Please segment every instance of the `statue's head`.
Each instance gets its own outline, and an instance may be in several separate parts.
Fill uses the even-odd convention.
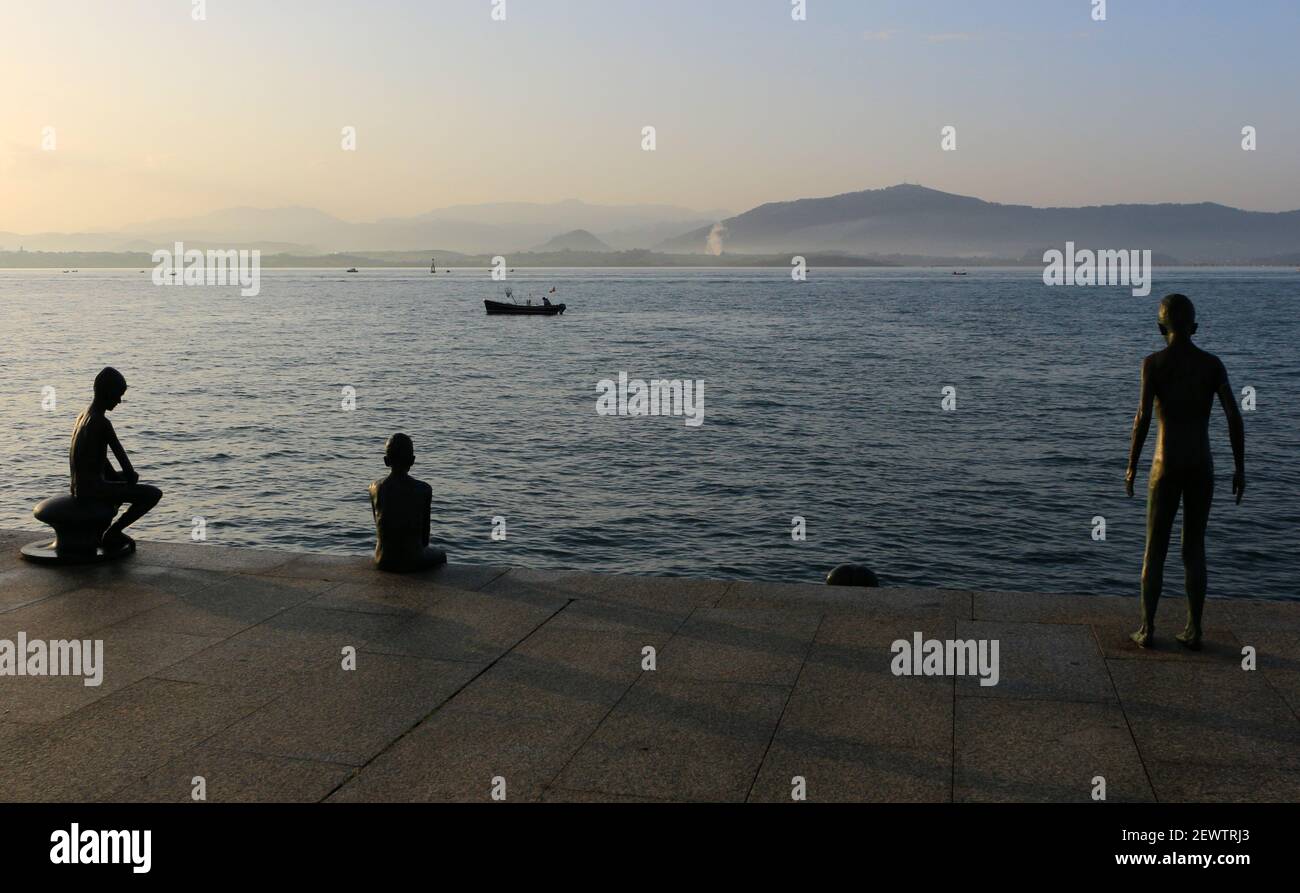
[[[1193,303],[1184,294],[1174,293],[1166,296],[1161,302],[1158,313],[1158,325],[1163,336],[1169,341],[1176,335],[1186,339],[1191,337],[1197,330],[1196,315]]]
[[[385,445],[385,452],[384,461],[386,465],[395,470],[404,472],[410,469],[414,462],[414,452],[413,443],[410,437],[403,433],[396,433],[389,437]]]
[[[127,389],[127,384],[123,375],[113,367],[105,367],[96,377],[94,381],[94,400],[106,410],[112,410],[120,403]]]

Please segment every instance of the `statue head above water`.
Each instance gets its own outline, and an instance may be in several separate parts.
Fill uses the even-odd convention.
[[[1161,302],[1158,312],[1158,325],[1163,337],[1170,343],[1175,339],[1189,340],[1197,332],[1196,312],[1192,301],[1183,294],[1175,293],[1166,296]]]
[[[113,367],[105,367],[96,376],[93,387],[95,403],[103,410],[110,411],[119,405],[127,389],[127,383],[123,375]]]
[[[402,473],[408,472],[414,463],[414,452],[413,443],[410,437],[403,433],[395,433],[388,438],[385,445],[384,464],[393,470]]]

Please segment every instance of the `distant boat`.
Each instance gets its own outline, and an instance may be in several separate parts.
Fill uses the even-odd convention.
[[[548,305],[522,305],[514,303],[501,302],[485,299],[484,302],[487,315],[544,315],[548,316],[563,314],[566,308],[564,303]]]
[[[353,267],[345,271],[348,273],[355,273],[359,272],[357,268]]]
[[[968,273],[964,271],[958,272],[959,271],[955,271],[950,275],[959,276],[963,276],[968,275]]]
[[[506,298],[511,299],[509,302],[495,301],[486,298],[484,302],[487,315],[544,315],[549,316],[563,314],[567,306],[563,303],[555,304],[520,304],[513,302],[513,289],[507,288],[505,292]]]

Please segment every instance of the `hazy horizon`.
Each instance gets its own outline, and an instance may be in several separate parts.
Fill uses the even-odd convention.
[[[1039,207],[1207,201],[1250,210],[1300,209],[1300,179],[1294,176],[1300,133],[1300,69],[1293,52],[1300,24],[1288,2],[1263,0],[1246,8],[1212,2],[1108,3],[1106,21],[1093,21],[1091,0],[1011,0],[998,4],[809,1],[806,21],[792,21],[790,2],[610,4],[592,0],[507,0],[505,22],[492,19],[493,0],[430,4],[405,0],[260,4],[245,0],[207,0],[201,22],[189,2],[10,4],[4,11],[6,114],[0,124],[0,231],[26,233],[113,230],[160,218],[191,217],[226,208],[313,207],[346,221],[380,220],[465,204],[577,200],[596,205],[661,204],[740,213],[759,204],[910,183],[996,202]],[[1257,128],[1258,151],[1242,152],[1241,127]],[[940,150],[940,129],[957,127],[957,151]],[[656,151],[642,151],[644,126],[656,127]],[[356,151],[342,150],[343,127],[356,127]]]
[[[381,214],[375,217],[353,218],[335,214],[325,208],[303,205],[234,205],[209,208],[190,214],[179,214],[147,219],[133,219],[107,229],[128,233],[144,230],[151,226],[166,224],[176,220],[190,220],[232,212],[285,212],[302,211],[322,214],[343,223],[368,224],[392,220],[466,211],[483,212],[495,209],[506,210],[531,206],[538,209],[557,208],[566,205],[576,205],[595,210],[674,210],[686,215],[696,215],[720,220],[741,214],[766,204],[777,204],[812,199],[833,198],[857,193],[884,190],[906,185],[934,189],[926,183],[896,183],[864,186],[821,195],[802,195],[773,199],[737,209],[693,208],[668,203],[644,202],[592,202],[575,196],[551,201],[517,201],[503,200],[460,203],[443,207],[434,207],[407,215]],[[1157,202],[1096,202],[1073,206],[1038,205],[1026,202],[995,202],[977,194],[947,193],[999,204],[1035,208],[1064,207],[1098,207],[1127,204],[1161,204]],[[1263,213],[1285,213],[1300,210],[1299,204],[1296,208],[1262,209]],[[1200,204],[1206,200],[1190,200],[1174,204]],[[1225,205],[1240,210],[1257,211],[1261,209]],[[21,235],[43,235],[38,232],[30,231]]]

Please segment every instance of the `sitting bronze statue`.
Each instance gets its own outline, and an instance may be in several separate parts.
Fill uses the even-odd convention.
[[[1183,294],[1165,296],[1158,311],[1159,330],[1169,346],[1143,360],[1140,405],[1134,422],[1126,481],[1127,495],[1132,497],[1140,454],[1149,429],[1153,405],[1160,424],[1149,478],[1146,543],[1141,586],[1142,626],[1130,637],[1142,648],[1152,643],[1156,610],[1163,583],[1163,571],[1173,524],[1181,500],[1183,512],[1182,545],[1188,612],[1186,627],[1175,639],[1194,651],[1202,648],[1202,616],[1207,587],[1205,537],[1214,486],[1214,468],[1208,433],[1209,417],[1216,394],[1226,414],[1235,467],[1231,489],[1239,505],[1244,493],[1244,426],[1225,367],[1218,358],[1194,345],[1191,340],[1198,328],[1193,303]]]
[[[120,404],[127,390],[126,379],[115,369],[107,366],[95,377],[93,402],[77,417],[71,439],[70,452],[71,491],[74,498],[110,504],[116,507],[126,504],[130,507],[110,525],[101,538],[101,544],[105,552],[116,551],[132,542],[123,531],[154,508],[162,498],[162,491],[156,487],[141,483],[107,415]],[[110,448],[121,470],[114,470],[107,457]]]
[[[432,492],[430,485],[410,476],[409,471],[415,461],[413,443],[407,435],[399,433],[391,436],[386,443],[384,461],[391,471],[386,477],[371,484],[369,490],[377,537],[374,562],[377,568],[384,571],[406,572],[438,567],[446,562],[446,552],[429,545]]]
[[[93,402],[77,417],[70,442],[69,457],[71,495],[46,499],[34,509],[35,518],[55,528],[56,538],[52,543],[34,543],[22,548],[22,555],[32,561],[64,564],[108,560],[134,552],[134,542],[124,531],[157,505],[163,494],[157,487],[142,484],[107,415],[120,404],[127,389],[125,378],[114,368],[106,367],[95,377]],[[117,460],[120,469],[114,469],[108,458],[109,449]],[[130,507],[114,520],[117,510],[124,504]]]

